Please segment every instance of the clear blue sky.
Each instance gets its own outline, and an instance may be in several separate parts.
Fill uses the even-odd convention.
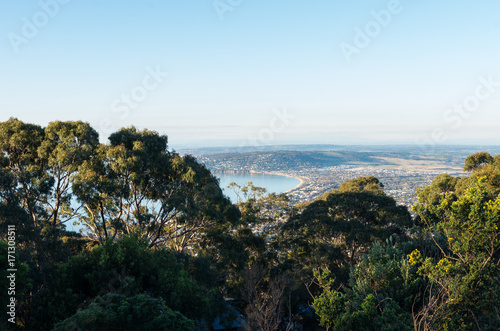
[[[448,144],[468,142],[500,145],[500,4],[499,0],[469,1],[461,0],[429,1],[403,0],[399,1],[265,0],[163,0],[129,1],[75,0],[58,2],[54,0],[26,1],[2,1],[0,5],[0,122],[14,116],[24,121],[44,125],[53,120],[81,120],[89,122],[100,132],[103,139],[115,129],[129,125],[153,129],[168,135],[171,146],[202,145],[237,145],[299,143],[431,143]],[[153,77],[150,72],[158,70],[169,74]],[[275,114],[286,111],[285,120]]]

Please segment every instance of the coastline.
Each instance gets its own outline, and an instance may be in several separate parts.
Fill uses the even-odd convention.
[[[308,182],[306,178],[295,176],[290,174],[286,174],[277,172],[273,172],[261,171],[249,170],[251,171],[222,171],[219,173],[238,174],[245,174],[243,173],[258,174],[267,175],[282,176],[297,179],[301,182],[295,187],[280,193],[281,194],[288,194],[300,189],[308,184]]]
[[[300,181],[298,185],[295,187],[286,191],[279,193],[282,194],[288,194],[303,187],[307,185],[307,181],[305,178],[292,175],[275,172],[265,172],[251,171],[251,173],[256,173],[268,175],[282,176],[292,178],[298,179]]]

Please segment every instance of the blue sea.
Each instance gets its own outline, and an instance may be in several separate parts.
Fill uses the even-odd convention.
[[[220,186],[233,203],[237,202],[237,195],[232,189],[228,189],[227,186],[232,182],[234,182],[242,187],[247,185],[248,182],[252,182],[254,186],[265,188],[269,193],[281,193],[297,187],[300,183],[299,179],[290,177],[275,175],[248,173],[214,173],[214,175],[220,179]]]

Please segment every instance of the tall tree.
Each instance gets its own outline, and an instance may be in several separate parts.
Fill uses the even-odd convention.
[[[15,182],[13,186],[21,206],[29,215],[34,228],[41,228],[48,227],[53,229],[58,228],[71,217],[72,211],[71,200],[72,198],[70,180],[78,171],[79,167],[84,161],[89,160],[98,144],[98,134],[89,124],[81,122],[52,122],[45,128],[36,125],[24,123],[16,119],[12,118],[0,124],[0,150],[4,159],[4,169]]]
[[[291,246],[291,256],[295,256],[303,264],[307,259],[314,267],[329,266],[336,268],[348,265],[353,265],[359,260],[360,254],[367,250],[376,241],[384,240],[392,234],[403,234],[405,228],[411,224],[411,218],[405,206],[398,206],[393,198],[386,195],[382,189],[383,185],[375,177],[362,177],[343,183],[339,188],[306,206],[300,214],[291,218],[283,227],[283,235]]]
[[[44,130],[45,136],[38,150],[38,156],[47,161],[47,166],[46,171],[54,183],[51,193],[43,203],[46,207],[46,211],[50,222],[54,227],[61,223],[64,223],[73,217],[71,187],[70,183],[71,177],[77,173],[81,165],[92,157],[99,143],[98,138],[98,134],[88,123],[84,123],[80,121],[74,122],[65,122],[58,121],[50,123]],[[66,216],[67,220],[62,219]]]
[[[69,183],[70,177],[77,172],[78,164],[77,159],[89,140],[93,147],[97,142],[97,133],[91,129],[89,125],[81,122],[57,122],[49,124],[47,128],[25,123],[12,117],[8,121],[0,123],[0,175],[1,179],[0,190],[0,222],[3,229],[8,225],[14,225],[16,229],[16,245],[20,263],[26,263],[30,271],[26,276],[30,281],[31,287],[24,292],[18,291],[19,303],[18,316],[21,320],[28,315],[31,300],[43,292],[50,281],[50,274],[56,265],[66,260],[73,250],[77,250],[81,245],[73,245],[78,240],[75,236],[64,231],[64,211],[70,211],[71,189]],[[82,157],[90,157],[88,153]]]
[[[167,151],[167,137],[148,130],[139,131],[133,127],[120,130],[109,137],[110,144],[100,146],[94,159],[84,163],[75,177],[73,189],[79,200],[85,205],[86,213],[81,218],[88,226],[96,238],[102,242],[108,238],[114,238],[118,235],[129,234],[138,231],[147,238],[151,246],[168,246],[179,251],[196,247],[205,235],[219,226],[229,226],[238,220],[239,214],[237,210],[223,194],[215,177],[191,156],[182,157],[175,153]]]
[[[33,227],[40,227],[47,218],[46,212],[40,202],[46,200],[53,184],[53,179],[45,172],[47,163],[47,160],[42,158],[38,155],[38,150],[44,138],[44,129],[38,125],[28,124],[11,117],[8,121],[0,123],[0,151],[7,162],[4,162],[4,168],[14,181],[13,185],[17,197],[22,208],[26,211],[30,218]]]

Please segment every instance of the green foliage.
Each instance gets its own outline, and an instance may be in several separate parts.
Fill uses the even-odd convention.
[[[98,133],[87,124],[82,122],[52,122],[46,128],[24,123],[12,117],[9,121],[0,123],[0,150],[8,162],[4,163],[4,169],[13,181],[13,187],[21,207],[27,212],[34,227],[50,227],[51,231],[60,228],[61,224],[71,219],[73,215],[73,210],[70,204],[72,199],[70,181],[73,174],[77,172],[79,166],[91,157],[95,148],[98,144]]]
[[[19,298],[28,298],[19,303],[18,317],[28,325],[37,325],[42,329],[50,328],[56,322],[75,314],[77,307],[84,308],[96,297],[120,289],[124,295],[137,295],[145,291],[163,299],[171,307],[195,316],[211,317],[217,310],[215,306],[216,288],[227,280],[227,275],[217,274],[214,265],[229,262],[225,268],[229,270],[236,264],[242,269],[247,257],[239,252],[226,254],[225,248],[234,249],[240,241],[253,241],[244,231],[231,232],[240,220],[240,212],[223,194],[217,179],[191,156],[181,156],[167,150],[167,137],[150,130],[139,131],[132,127],[120,130],[110,136],[110,144],[99,144],[97,132],[85,122],[52,122],[44,128],[12,118],[0,124],[0,232],[5,235],[8,225],[15,225],[20,265],[26,265],[30,287],[20,287]],[[66,223],[77,221],[87,226],[88,236],[84,237],[64,230]],[[187,258],[161,249],[167,247],[179,252],[199,253],[200,259]],[[82,251],[88,242],[98,243],[102,246]],[[194,260],[205,261],[197,265]],[[196,280],[187,273],[196,275]]]
[[[80,122],[55,122],[44,128],[12,118],[0,124],[0,231],[5,235],[8,225],[14,225],[16,230],[16,250],[19,264],[25,264],[29,270],[27,276],[30,280],[30,288],[19,288],[18,317],[22,321],[31,314],[32,299],[40,294],[48,285],[50,274],[58,264],[67,260],[70,255],[80,249],[84,240],[75,234],[65,232],[63,223],[67,222],[72,218],[70,179],[83,159],[90,157],[92,148],[97,144],[97,133],[87,124]]]
[[[215,176],[192,156],[183,156],[168,150],[167,137],[153,131],[124,128],[110,135],[108,144],[99,144],[97,133],[88,123],[55,121],[44,128],[12,118],[0,124],[0,232],[4,240],[9,224],[16,227],[16,278],[17,322],[19,328],[49,330],[57,323],[56,329],[115,330],[155,329],[160,330],[192,330],[195,320],[208,322],[227,311],[221,292],[245,301],[249,323],[257,329],[275,329],[281,323],[285,305],[308,305],[307,289],[314,299],[313,305],[323,326],[336,330],[411,330],[413,312],[416,329],[500,329],[500,235],[500,155],[493,156],[484,152],[473,154],[465,160],[464,170],[472,172],[468,178],[455,178],[446,174],[438,175],[428,187],[418,190],[417,218],[414,226],[408,211],[384,193],[382,183],[372,175],[344,182],[339,188],[310,203],[292,207],[285,195],[270,194],[250,183],[245,188],[232,184],[244,198],[235,206],[224,195]],[[323,163],[344,156],[337,153],[324,153],[317,157],[307,152],[299,156],[308,164]],[[65,224],[76,221],[86,227],[86,236],[65,231]],[[291,163],[296,162],[288,152],[273,153]],[[1,241],[0,255],[6,255],[7,244]],[[2,283],[7,287],[4,264]],[[308,288],[302,285],[313,278]],[[0,299],[8,300],[3,292]]]
[[[495,168],[500,168],[500,154],[496,155],[493,158],[493,166],[497,167]]]
[[[345,307],[345,298],[343,294],[333,289],[334,280],[329,269],[325,269],[321,271],[318,269],[314,269],[314,277],[321,291],[319,295],[315,297],[312,306],[315,310],[316,314],[320,317],[320,325],[328,328],[334,325],[344,311]]]
[[[198,284],[187,272],[182,263],[185,259],[165,250],[153,250],[149,248],[146,241],[135,236],[126,236],[116,242],[107,242],[102,245],[96,246],[71,258],[67,263],[61,265],[53,275],[51,285],[48,291],[35,302],[37,308],[33,317],[39,325],[44,325],[48,328],[52,323],[66,319],[75,313],[78,308],[86,308],[93,299],[111,292],[128,296],[133,296],[143,293],[147,293],[157,298],[161,298],[169,308],[180,312],[190,318],[197,319],[204,318],[209,319],[216,310],[210,301],[216,299],[216,293]],[[211,272],[206,269],[205,273]]]
[[[53,181],[45,171],[47,160],[40,158],[37,151],[44,138],[44,130],[39,126],[30,124],[26,124],[16,119],[12,118],[8,121],[0,123],[0,151],[4,159],[3,166],[5,173],[13,181],[11,185],[14,189],[14,193],[21,206],[26,212],[34,226],[38,225],[42,222],[47,221],[47,216],[46,212],[39,202],[49,195]]]
[[[218,252],[206,249],[203,253],[207,255],[215,256],[219,259],[218,267],[220,272],[227,275],[227,291],[230,296],[239,295],[245,286],[244,274],[247,267],[253,264],[261,264],[271,269],[275,267],[277,263],[276,259],[277,251],[271,242],[278,234],[280,222],[284,220],[292,211],[288,198],[284,195],[268,194],[266,189],[254,186],[251,181],[244,187],[232,182],[229,186],[242,198],[237,204],[241,214],[241,220],[230,235],[221,233],[219,240],[212,241],[221,243],[216,247]]]
[[[178,312],[172,311],[170,308],[166,307],[161,299],[156,299],[143,294],[139,294],[131,297],[127,297],[119,294],[110,293],[103,296],[97,297],[92,302],[89,307],[78,311],[76,314],[59,323],[54,327],[53,331],[80,330],[90,331],[106,330],[115,331],[128,330],[177,330],[192,331],[195,323]]]
[[[422,281],[415,273],[415,269],[406,260],[404,253],[392,245],[391,240],[384,246],[377,243],[363,256],[361,263],[352,270],[349,282],[350,286],[340,290],[334,290],[334,281],[329,270],[325,269],[321,272],[315,269],[314,278],[321,291],[314,299],[313,306],[320,317],[320,325],[337,330],[412,330],[412,321],[410,312]]]
[[[500,193],[500,154],[492,158],[489,153],[482,152],[471,155],[465,159],[465,163],[464,170],[471,172],[470,177],[453,177],[447,174],[443,174],[436,176],[430,185],[424,188],[419,188],[416,193],[418,197],[419,204],[428,205],[438,205],[445,198],[453,201],[464,194],[467,189],[474,186],[479,178],[486,177],[484,184],[490,199],[495,199]]]
[[[445,245],[441,246],[436,242],[443,254],[439,260],[421,256],[416,252],[412,259],[417,263],[421,263],[419,271],[442,289],[441,297],[434,314],[425,315],[426,322],[448,329],[480,327],[484,329],[495,329],[500,327],[500,319],[498,315],[500,304],[500,285],[498,279],[500,272],[500,199],[490,199],[486,186],[487,179],[483,177],[476,182],[475,186],[468,189],[457,201],[451,202],[444,198],[439,205],[417,205],[417,210],[431,232],[438,232],[446,238]],[[435,222],[436,216],[440,221]]]
[[[323,266],[329,266],[332,271],[341,267],[345,269],[359,261],[361,254],[371,247],[374,241],[383,241],[391,235],[397,233],[404,236],[404,229],[411,224],[411,218],[406,208],[397,205],[394,199],[388,196],[382,191],[381,186],[377,179],[373,177],[362,177],[342,184],[341,188],[328,194],[306,206],[301,213],[290,218],[283,226],[283,243],[289,250],[288,258],[294,259],[296,263],[310,270]]]
[[[430,205],[437,204],[444,198],[446,194],[454,194],[456,190],[456,187],[460,179],[451,176],[447,174],[440,174],[434,178],[430,185],[422,189],[418,188],[416,193],[419,202]]]
[[[47,160],[46,169],[48,175],[55,182],[51,193],[44,202],[45,205],[50,205],[50,210],[48,214],[53,225],[66,222],[74,217],[74,212],[71,202],[72,197],[70,181],[72,176],[76,173],[81,165],[92,157],[96,148],[99,144],[98,137],[98,133],[86,123],[80,121],[76,122],[63,122],[58,121],[50,123],[44,130],[45,135],[43,140],[38,149],[38,154],[42,159]]]
[[[472,172],[472,174],[467,178],[461,181],[459,186],[457,184],[457,191],[458,195],[463,195],[468,188],[474,187],[478,180],[478,179],[483,178],[483,183],[489,199],[495,199],[500,193],[500,164],[499,166],[488,164],[483,166]]]
[[[167,137],[150,130],[139,131],[132,127],[118,131],[110,136],[110,145],[103,145],[98,148],[96,157],[82,165],[79,172],[73,179],[73,189],[78,198],[86,207],[86,215],[82,215],[81,219],[89,228],[100,242],[137,231],[147,238],[150,246],[164,246],[180,251],[186,250],[190,247],[195,249],[205,241],[210,239],[208,234],[211,230],[230,227],[237,222],[239,215],[237,210],[223,194],[215,177],[202,165],[190,156],[181,157],[177,154],[167,150]]]
[[[488,153],[486,152],[479,152],[469,156],[465,159],[464,171],[471,171],[476,170],[480,167],[487,164],[492,164],[494,161],[493,157]]]
[[[264,225],[269,228],[273,228],[273,222],[275,222],[285,218],[292,214],[292,207],[290,204],[289,198],[284,194],[267,193],[267,189],[254,186],[252,182],[249,182],[243,187],[233,182],[229,184],[228,188],[233,189],[239,199],[237,205],[241,212],[242,224],[247,225],[252,227]],[[270,234],[272,234],[272,230],[266,231]]]
[[[26,210],[21,205],[20,198],[16,193],[16,181],[14,177],[6,168],[2,168],[1,166],[6,164],[7,159],[5,158],[2,160],[0,156],[0,164],[0,231],[2,237],[6,236],[8,229],[8,225],[14,225],[16,229],[16,236],[19,244],[27,245],[35,239],[35,229]]]
[[[336,193],[357,193],[368,192],[379,195],[384,195],[384,192],[382,191],[383,185],[378,179],[373,176],[368,176],[366,177],[361,177],[341,183],[340,188],[334,191]]]
[[[388,298],[392,299],[406,311],[410,311],[414,303],[415,295],[422,284],[422,279],[415,274],[416,270],[408,261],[404,252],[392,244],[392,240],[388,240],[385,246],[375,242],[373,247],[363,256],[361,263],[352,270],[350,281],[351,289],[359,295],[365,296],[369,294],[374,294],[382,301]]]

